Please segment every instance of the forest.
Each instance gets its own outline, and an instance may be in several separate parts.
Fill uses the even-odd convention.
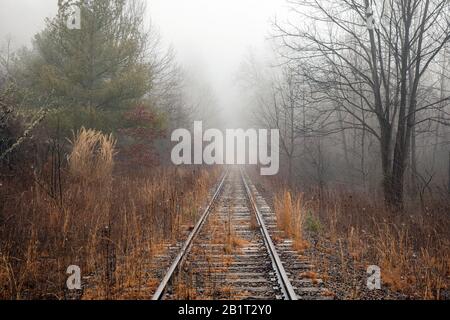
[[[151,299],[162,277],[160,256],[171,256],[170,248],[183,241],[195,226],[224,171],[235,168],[216,153],[213,160],[197,163],[185,152],[190,164],[172,163],[171,154],[175,144],[171,133],[181,129],[194,135],[196,121],[203,121],[203,130],[254,129],[279,132],[279,172],[275,175],[261,175],[261,164],[253,161],[243,169],[273,210],[282,236],[291,239],[296,252],[314,265],[314,270],[302,274],[314,284],[319,277],[328,291],[323,295],[345,300],[374,299],[414,299],[449,300],[450,278],[450,6],[449,0],[282,0],[289,14],[266,21],[265,52],[247,47],[232,78],[239,91],[238,124],[226,118],[210,83],[190,71],[147,15],[153,5],[141,0],[58,0],[57,14],[45,20],[45,28],[36,32],[30,44],[17,49],[10,38],[0,39],[0,300],[54,300],[77,299],[94,300]],[[71,290],[66,287],[67,267],[75,265],[82,270],[83,289]],[[374,291],[364,288],[369,265],[381,268],[382,289]],[[196,298],[188,284],[183,284],[183,298]],[[244,239],[227,238],[233,248],[246,245]],[[70,28],[70,23],[79,18],[80,28]],[[272,161],[276,142],[272,133]],[[80,16],[74,18],[73,7],[78,8]]]

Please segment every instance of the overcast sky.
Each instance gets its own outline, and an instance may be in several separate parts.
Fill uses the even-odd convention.
[[[275,15],[279,15],[285,5],[284,0],[152,0],[148,2],[148,15],[161,34],[166,44],[172,44],[177,53],[178,60],[189,71],[195,70],[197,74],[209,82],[216,95],[220,107],[229,115],[236,115],[238,110],[244,107],[235,85],[236,75],[243,58],[250,48],[257,52],[264,48],[264,40],[270,28],[269,22]],[[16,46],[28,44],[33,35],[44,27],[44,18],[56,14],[57,0],[0,0],[0,39],[10,36]]]

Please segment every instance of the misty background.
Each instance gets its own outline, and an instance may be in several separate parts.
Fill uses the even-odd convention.
[[[147,0],[147,25],[158,31],[165,47],[173,47],[178,62],[186,73],[188,78],[196,83],[199,90],[208,91],[220,112],[220,124],[230,127],[243,126],[242,115],[248,106],[237,83],[243,59],[250,51],[264,57],[264,52],[271,52],[266,41],[270,30],[270,22],[277,16],[286,14],[286,4],[284,0],[230,0],[226,1],[194,0],[190,1],[178,0]],[[1,47],[5,47],[5,39],[10,39],[14,49],[31,45],[32,37],[45,27],[45,18],[52,17],[57,14],[57,0],[2,0],[0,15],[0,31]]]
[[[379,265],[391,287],[405,297],[431,299],[448,297],[448,264],[450,253],[450,1],[444,0],[97,0],[0,0],[0,288],[0,299],[67,299],[64,287],[65,266],[75,263],[92,278],[93,287],[83,298],[149,298],[158,276],[160,248],[185,236],[184,229],[194,225],[224,169],[222,165],[175,165],[170,157],[176,143],[171,137],[175,129],[192,127],[195,120],[203,120],[203,128],[257,128],[278,130],[280,170],[277,175],[261,177],[257,166],[245,166],[245,171],[282,223],[276,226],[296,242],[295,249],[320,259],[338,299],[369,298],[354,287],[366,274],[365,265]],[[74,4],[78,6],[82,27],[70,26]],[[226,202],[241,198],[238,193]],[[216,154],[224,147],[216,144]]]
[[[401,39],[392,35],[404,33],[396,11],[403,12],[398,2],[388,3],[383,16],[375,1],[364,1],[349,4],[346,0],[335,6],[332,1],[277,0],[213,1],[154,0],[145,2],[144,25],[153,32],[147,41],[152,52],[142,51],[145,60],[152,64],[152,89],[140,92],[151,96],[148,102],[169,118],[167,130],[189,126],[195,120],[204,120],[207,126],[225,128],[254,126],[279,129],[281,137],[282,176],[292,184],[323,188],[327,185],[344,184],[366,191],[384,189],[386,195],[392,194],[386,186],[395,178],[398,188],[403,189],[405,179],[410,184],[412,197],[429,189],[431,181],[444,191],[449,183],[446,175],[448,168],[448,102],[449,88],[448,19],[448,2],[438,0],[419,2],[411,14],[416,21],[416,33],[424,36],[423,54],[417,37],[413,37],[408,54],[420,56],[406,69],[404,78],[392,71],[402,68],[401,59],[412,59],[397,49],[402,47]],[[31,48],[31,38],[46,27],[45,18],[56,16],[59,1],[3,0],[0,15],[0,48],[4,52],[9,39],[12,51],[26,45]],[[390,24],[395,30],[384,35],[386,39],[371,43],[364,10],[369,3],[374,6],[377,24]],[[421,31],[419,21],[427,2],[438,9],[430,13],[430,18],[440,22]],[[18,60],[17,76],[22,68],[36,70],[28,66],[32,58]],[[371,61],[376,54],[380,51],[381,67]],[[125,91],[134,89],[127,79],[122,85]],[[89,115],[81,124],[94,126]],[[401,113],[414,115],[408,124]],[[37,51],[43,54],[47,46],[44,41]],[[370,46],[375,50],[374,56],[367,53]],[[372,83],[384,80],[378,89]],[[45,83],[51,90],[56,82]],[[125,106],[122,101],[115,99],[116,105]],[[398,176],[390,177],[400,166]],[[111,96],[121,91],[113,88]],[[34,75],[41,78],[40,69]],[[379,94],[385,101],[375,99]],[[26,84],[28,75],[21,78]],[[75,88],[72,82],[66,87]],[[144,70],[141,64],[137,69]],[[169,154],[167,150],[159,153]]]

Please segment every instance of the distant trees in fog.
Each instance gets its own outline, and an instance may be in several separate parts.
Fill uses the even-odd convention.
[[[83,126],[117,134],[135,132],[145,123],[144,127],[153,133],[148,139],[155,140],[154,133],[181,126],[208,108],[213,99],[211,93],[194,96],[187,92],[192,86],[184,71],[177,62],[175,52],[163,42],[153,26],[146,27],[146,2],[139,0],[99,0],[91,1],[59,0],[58,5],[58,15],[46,20],[46,27],[34,37],[31,48],[24,48],[13,52],[8,41],[0,52],[0,101],[8,101],[8,108],[22,116],[13,116],[24,125],[22,129],[13,130],[14,134],[7,134],[10,130],[3,130],[1,147],[4,151],[17,142],[25,139],[25,122],[42,121],[45,115],[46,127],[52,136],[66,137]],[[80,29],[69,28],[67,22],[74,4],[80,8]],[[119,145],[138,143],[134,137],[127,136],[119,140]],[[12,117],[2,109],[0,118]]]
[[[323,157],[322,137],[328,137],[328,142],[338,138],[344,165],[340,175],[348,174],[351,167],[360,172],[360,181],[365,185],[370,172],[369,163],[375,164],[380,170],[385,201],[389,205],[400,209],[403,203],[405,182],[409,171],[411,191],[415,192],[432,176],[436,174],[437,166],[422,166],[422,172],[417,162],[420,147],[430,153],[421,158],[435,163],[439,159],[447,159],[448,154],[442,146],[449,146],[450,102],[449,76],[450,4],[447,0],[384,0],[380,1],[360,0],[288,0],[291,10],[289,20],[284,22],[275,21],[273,25],[273,39],[277,49],[277,68],[273,68],[264,89],[259,91],[256,99],[261,120],[269,125],[278,127],[284,132],[282,142],[288,165],[288,177],[292,180],[292,159],[295,154],[294,149],[303,146],[303,157],[312,156],[310,163],[319,170],[315,176],[319,185],[323,182],[321,176],[328,167],[318,156]],[[334,150],[337,146],[329,143],[324,150]],[[439,171],[445,173],[443,164],[445,160],[440,164]],[[378,147],[375,155],[374,142]],[[316,147],[311,148],[311,140]]]

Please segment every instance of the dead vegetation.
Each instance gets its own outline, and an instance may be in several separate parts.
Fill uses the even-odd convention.
[[[308,244],[304,238],[303,229],[306,215],[303,200],[303,195],[299,194],[293,197],[290,191],[285,190],[285,191],[275,196],[274,203],[274,207],[277,218],[277,224],[280,230],[284,232],[285,237],[293,239],[293,245],[294,249],[301,251],[307,248]]]
[[[92,130],[81,129],[72,139],[72,148],[67,160],[62,163],[56,175],[54,170],[43,170],[40,176],[29,176],[25,171],[14,176],[2,175],[0,186],[0,299],[60,299],[69,298],[65,289],[67,266],[80,265],[83,278],[83,292],[78,296],[86,299],[112,299],[149,298],[157,282],[151,268],[153,255],[165,251],[166,246],[182,236],[182,231],[196,220],[199,208],[206,200],[210,189],[217,179],[219,171],[199,169],[155,168],[147,173],[136,175],[115,172],[114,166],[115,144],[114,138]],[[46,177],[59,177],[57,196],[49,191],[41,181]],[[26,179],[35,183],[17,183]]]
[[[341,273],[341,279],[355,279],[351,285],[356,291],[346,297],[356,299],[361,297],[361,283],[354,277],[364,272],[369,264],[381,267],[383,287],[409,297],[423,299],[444,299],[443,293],[449,290],[450,264],[450,242],[448,231],[450,227],[448,215],[450,208],[448,202],[429,203],[425,212],[412,207],[406,212],[391,212],[384,207],[381,201],[361,195],[347,194],[337,191],[327,193],[320,201],[318,197],[311,197],[309,201],[300,202],[307,197],[303,193],[293,197],[290,192],[285,191],[275,196],[274,203],[280,229],[297,242],[302,238],[302,230],[314,238],[314,248],[326,254],[313,256],[315,262],[325,268],[325,275],[321,277],[326,280],[330,279],[328,272],[334,272],[335,265],[323,257],[335,256]],[[304,221],[301,228],[297,222]],[[296,248],[303,252],[305,248]],[[298,216],[304,216],[303,220]]]
[[[437,191],[417,201],[409,200],[403,212],[388,210],[378,194],[369,194],[330,187],[322,190],[292,191],[279,179],[258,177],[253,171],[252,176],[259,191],[269,199],[276,212],[278,226],[285,236],[295,239],[302,239],[307,246],[296,249],[311,261],[327,288],[339,299],[449,299],[450,277],[450,240],[448,230],[450,230],[450,203],[444,192]],[[369,265],[378,265],[381,269],[382,290],[369,291],[366,287],[367,275],[366,271]],[[302,220],[301,227],[297,225]]]

